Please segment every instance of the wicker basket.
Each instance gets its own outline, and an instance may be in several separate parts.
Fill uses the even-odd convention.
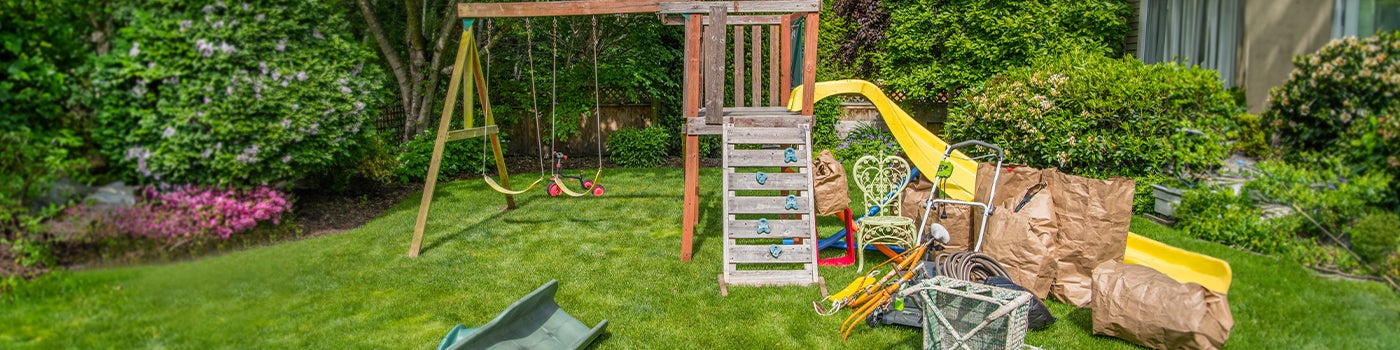
[[[919,302],[924,314],[923,345],[924,349],[1022,349],[1027,329],[1027,312],[1033,295],[1027,292],[1017,291],[939,276],[901,290],[901,295],[917,294]]]

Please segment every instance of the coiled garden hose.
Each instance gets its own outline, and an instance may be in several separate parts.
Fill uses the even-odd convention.
[[[964,251],[940,255],[936,259],[936,271],[937,275],[973,282],[982,283],[988,278],[996,276],[1007,276],[1007,273],[1001,265],[991,257],[977,252]]]

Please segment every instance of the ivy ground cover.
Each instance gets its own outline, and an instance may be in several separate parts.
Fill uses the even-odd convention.
[[[418,202],[416,195],[359,229],[339,234],[168,265],[57,272],[0,297],[0,348],[432,348],[454,324],[481,325],[519,298],[551,279],[560,279],[559,304],[587,324],[609,319],[608,331],[595,343],[597,349],[678,348],[917,348],[921,334],[913,329],[860,327],[844,345],[836,333],[847,311],[832,317],[815,316],[809,303],[820,298],[815,287],[733,287],[729,297],[720,297],[715,278],[721,267],[719,170],[702,169],[702,208],[694,261],[679,262],[681,177],[680,169],[616,169],[604,177],[610,192],[599,198],[549,198],[540,191],[518,196],[519,210],[498,212],[503,199],[479,180],[455,181],[439,187],[422,257],[405,257]],[[1236,275],[1229,298],[1236,324],[1227,348],[1380,348],[1400,343],[1400,297],[1379,283],[1322,278],[1295,263],[1187,238],[1178,231],[1135,219],[1132,230],[1146,236],[1230,261]],[[1136,347],[1123,341],[1089,334],[1089,311],[1051,302],[1051,311],[1062,320],[1045,331],[1030,333],[1027,343],[1050,349],[1126,349]],[[859,274],[852,267],[820,269],[832,290],[841,288]],[[836,222],[823,220],[823,233],[835,231]]]

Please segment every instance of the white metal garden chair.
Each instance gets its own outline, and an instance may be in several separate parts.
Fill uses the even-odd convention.
[[[865,217],[859,220],[856,234],[858,270],[863,271],[863,254],[867,246],[873,244],[897,245],[908,248],[917,244],[917,229],[913,219],[901,215],[900,206],[905,179],[909,176],[911,169],[905,160],[896,156],[879,157],[867,155],[858,159],[854,167],[854,175],[857,185],[862,192],[862,202],[867,211],[875,207],[880,207],[874,215]]]

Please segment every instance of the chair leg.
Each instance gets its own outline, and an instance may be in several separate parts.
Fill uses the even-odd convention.
[[[856,240],[857,240],[856,248],[857,256],[856,258],[858,267],[857,270],[859,272],[864,273],[865,271],[863,267],[864,260],[864,252],[867,245],[863,242],[861,242],[857,234]]]

